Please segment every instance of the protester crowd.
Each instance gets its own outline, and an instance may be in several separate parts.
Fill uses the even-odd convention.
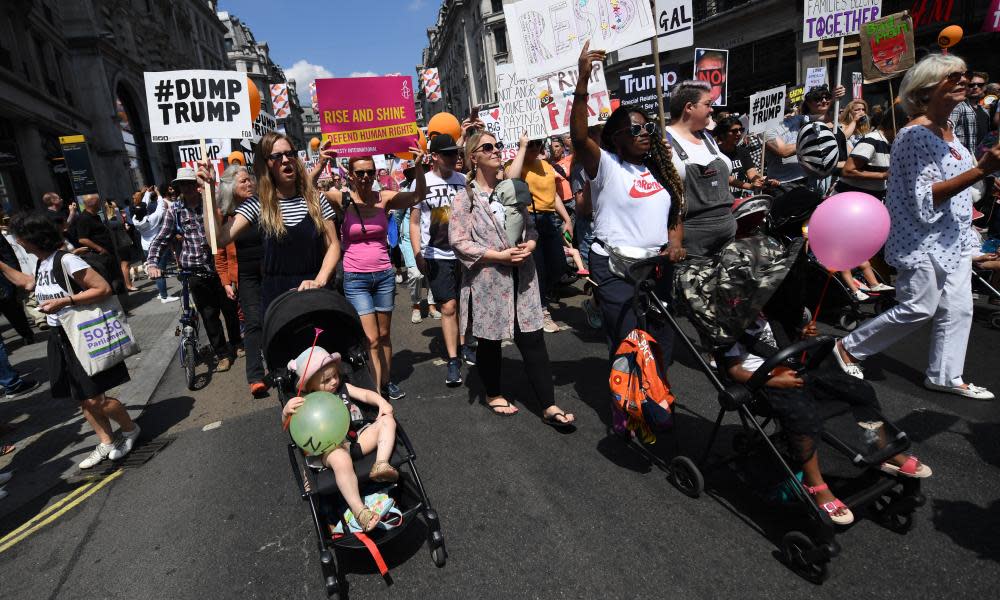
[[[124,363],[92,375],[82,369],[58,317],[74,307],[133,292],[138,278],[154,279],[160,303],[178,301],[167,292],[166,277],[183,271],[212,349],[212,369],[225,372],[243,355],[250,396],[268,395],[260,329],[270,303],[288,289],[337,288],[355,309],[364,329],[376,394],[362,400],[378,406],[405,398],[404,383],[393,380],[393,315],[398,287],[406,286],[412,324],[432,316],[444,339],[444,386],[462,385],[464,368],[476,367],[485,388],[487,408],[501,417],[515,416],[520,409],[501,389],[501,342],[510,338],[519,350],[535,404],[546,425],[569,430],[577,417],[556,405],[545,335],[560,331],[550,312],[568,285],[582,285],[587,295],[579,322],[604,333],[610,356],[640,321],[633,304],[635,287],[614,263],[625,250],[666,257],[672,266],[693,257],[715,258],[739,236],[734,208],[765,195],[770,207],[804,190],[820,199],[840,192],[864,192],[884,202],[892,220],[888,241],[877,257],[840,276],[859,302],[895,290],[895,305],[838,341],[834,355],[845,375],[863,380],[862,362],[930,321],[933,335],[924,385],[930,390],[992,400],[993,393],[964,379],[964,361],[972,319],[972,270],[993,267],[998,257],[980,239],[1000,235],[995,174],[1000,168],[997,103],[983,104],[988,77],[954,55],[927,55],[903,77],[897,102],[871,105],[861,98],[847,100],[843,86],[809,88],[800,105],[789,105],[782,123],[760,137],[748,135],[746,118],[714,108],[712,89],[706,82],[684,81],[670,89],[667,130],[637,107],[618,107],[601,126],[588,126],[586,79],[603,52],[583,48],[569,134],[543,139],[519,138],[513,160],[502,161],[503,144],[472,115],[454,132],[436,134],[403,165],[401,182],[377,170],[374,156],[354,156],[329,179],[319,179],[326,166],[340,161],[327,147],[309,172],[289,136],[270,132],[260,140],[252,167],[230,166],[218,177],[213,167],[181,168],[169,184],[138,189],[132,198],[112,201],[91,195],[67,204],[55,193],[44,194],[44,211],[16,215],[7,227],[10,238],[38,260],[35,275],[23,273],[7,239],[0,240],[0,309],[27,344],[33,341],[32,325],[49,331],[49,368],[54,396],[75,400],[101,442],[80,464],[81,469],[128,454],[140,432],[119,401],[105,394],[130,379]],[[821,177],[803,166],[796,151],[802,130],[815,124],[831,131],[838,147],[834,173]],[[8,399],[33,391],[39,382],[18,376],[0,342],[0,382]],[[849,511],[825,490],[817,463],[805,471],[818,500],[836,522],[849,522]],[[670,365],[673,331],[652,323],[649,331],[659,341],[664,365]],[[675,283],[668,266],[655,282],[657,294],[670,299]],[[733,377],[746,377],[748,350],[733,347]],[[926,477],[930,469],[901,457],[890,465]],[[207,220],[201,186],[210,188],[218,214]],[[801,387],[801,379],[774,376],[772,388]],[[214,232],[220,249],[213,255],[207,241]],[[803,448],[803,464],[815,455]]]

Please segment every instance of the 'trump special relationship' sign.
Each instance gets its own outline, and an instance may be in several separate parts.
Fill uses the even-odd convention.
[[[249,102],[248,81],[244,73],[224,71],[199,70],[144,72],[146,94],[152,142],[167,142],[205,138],[249,138],[251,134],[251,122]]]
[[[387,76],[383,77],[341,78],[316,79],[320,122],[324,141],[330,141],[333,149],[343,156],[351,156],[405,152],[417,142],[418,132],[416,121],[412,79],[408,76]]]
[[[781,123],[784,117],[786,88],[782,86],[752,94],[750,98],[750,105],[748,133],[753,134],[761,133],[772,127]]]
[[[805,0],[804,5],[803,30],[803,42],[807,43],[825,39],[836,38],[859,33],[862,24],[878,19],[881,15],[881,0]]]
[[[591,48],[613,51],[653,37],[656,33],[650,3],[646,0],[523,0],[503,6],[515,67],[519,76],[530,80],[577,62],[583,44],[589,40]]]
[[[649,115],[654,116],[658,113],[658,106],[660,99],[656,93],[655,69],[653,65],[641,65],[619,74],[619,94],[622,106],[632,106],[637,105]],[[680,80],[679,65],[661,65],[661,72],[662,89],[665,99],[669,97],[669,89]]]

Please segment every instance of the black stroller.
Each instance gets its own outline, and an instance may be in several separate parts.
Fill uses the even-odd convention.
[[[657,296],[650,278],[665,258],[656,257],[639,261],[630,268],[634,279],[643,282],[637,289],[647,313],[667,321],[718,393],[720,409],[693,479],[700,484],[702,473],[725,465],[747,466],[766,463],[777,471],[776,486],[783,490],[784,501],[801,509],[801,523],[782,521],[781,556],[790,567],[805,578],[818,584],[828,576],[828,562],[840,552],[835,527],[827,513],[816,505],[799,482],[797,475],[780,450],[780,432],[775,431],[773,415],[768,413],[761,392],[775,367],[787,366],[800,373],[816,370],[834,347],[834,339],[824,336],[800,341],[769,356],[744,385],[730,381],[726,374],[724,352],[741,334],[783,282],[795,262],[801,258],[801,240],[786,248],[772,238],[760,236],[733,241],[721,254],[718,263],[681,264],[675,279],[676,307],[695,324],[704,347],[711,348],[717,369],[710,366],[679,326],[669,306]],[[884,446],[870,450],[850,437],[835,434],[827,426],[821,439],[850,462],[851,477],[839,485],[830,479],[831,486],[848,507],[869,507],[869,514],[895,532],[905,532],[911,527],[913,511],[924,503],[918,478],[888,476],[877,468],[881,463],[910,447],[908,437],[883,418],[887,434]],[[742,429],[733,439],[734,454],[710,460],[725,417],[728,412],[736,412]],[[827,424],[850,415],[850,407],[837,405],[822,416]]]
[[[278,297],[269,307],[263,326],[263,347],[271,384],[277,391],[282,406],[295,394],[295,375],[285,368],[288,362],[313,343],[316,328],[323,329],[317,344],[332,352],[339,352],[343,358],[344,378],[354,385],[374,389],[367,366],[366,337],[356,312],[342,295],[326,288],[299,292],[288,292]],[[295,444],[289,442],[287,452],[302,498],[308,502],[317,534],[320,563],[328,595],[338,598],[345,584],[342,573],[337,569],[337,550],[366,550],[364,540],[352,534],[335,534],[333,528],[342,522],[345,533],[349,529],[343,517],[345,505],[338,490],[333,473],[326,467],[310,465]],[[395,538],[421,514],[428,532],[428,541],[435,566],[444,567],[447,557],[438,514],[432,507],[420,479],[415,462],[416,455],[402,425],[397,423],[395,448],[390,463],[400,471],[400,480],[386,491],[402,514],[402,524],[392,529],[377,528],[366,535],[378,548]],[[369,481],[368,474],[375,457],[374,453],[354,463],[362,494],[376,485]],[[383,576],[391,583],[384,565],[376,558]]]
[[[866,291],[867,300],[859,300],[837,273],[831,277],[827,269],[811,253],[807,253],[808,263],[808,292],[805,309],[810,321],[814,309],[822,303],[819,310],[824,316],[835,315],[832,320],[845,330],[852,331],[865,319],[875,316],[891,308],[896,303],[894,291]],[[802,186],[782,186],[772,201],[771,209],[764,222],[764,231],[787,244],[803,236],[803,226],[823,199],[818,193]],[[876,269],[875,276],[880,283],[888,283]]]

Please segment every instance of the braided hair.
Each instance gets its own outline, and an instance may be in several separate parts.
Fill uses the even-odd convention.
[[[659,184],[668,190],[672,198],[668,220],[668,226],[672,228],[679,223],[680,219],[686,211],[686,205],[683,194],[683,184],[677,171],[673,164],[668,146],[660,135],[652,135],[650,151],[643,157],[643,164],[651,173]],[[614,142],[614,135],[623,129],[629,127],[631,114],[641,115],[647,122],[654,121],[644,111],[635,106],[627,107],[621,106],[612,113],[605,124],[601,134],[600,145],[603,150],[618,155],[620,152]]]

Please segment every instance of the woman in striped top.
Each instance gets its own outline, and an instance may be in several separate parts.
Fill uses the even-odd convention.
[[[870,194],[884,201],[889,173],[889,162],[891,145],[895,137],[895,132],[893,127],[895,107],[874,112],[870,120],[875,129],[863,137],[855,146],[845,164],[839,181],[835,188],[837,192],[856,191]],[[897,112],[895,118],[903,121],[903,115]]]

